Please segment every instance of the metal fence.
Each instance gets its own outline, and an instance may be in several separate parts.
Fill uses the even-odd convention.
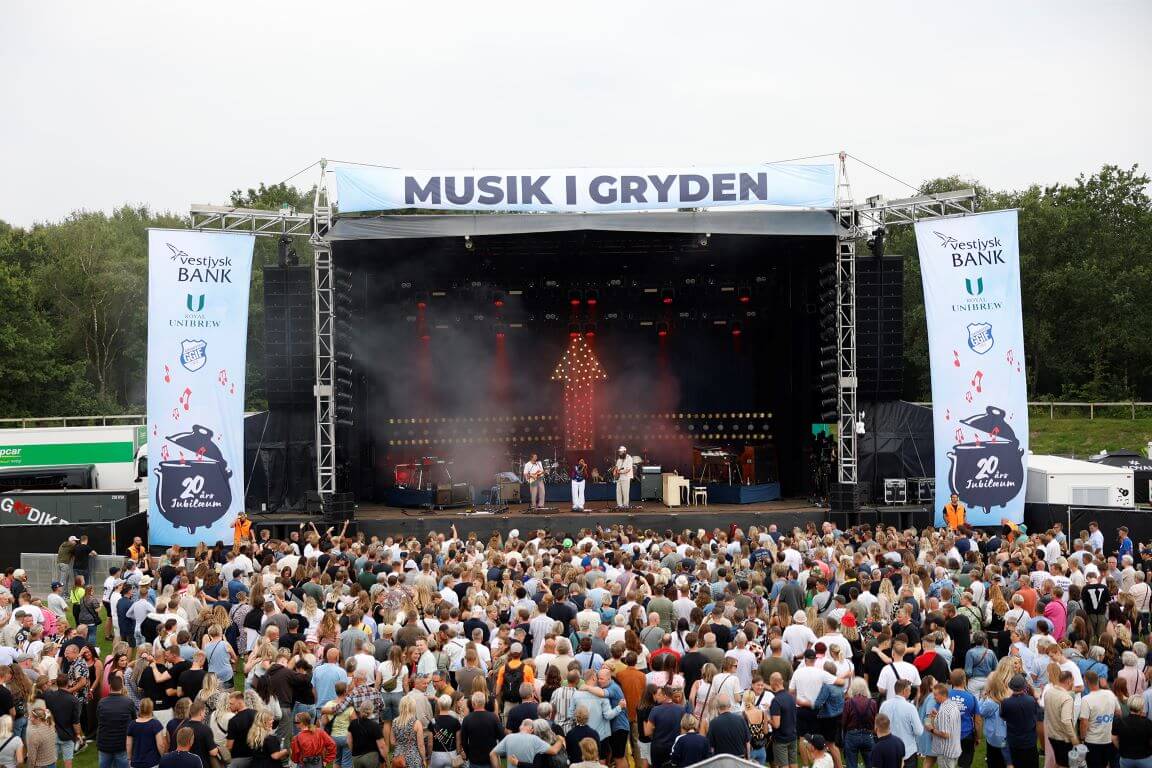
[[[122,415],[63,417],[43,417],[9,418],[0,419],[0,429],[11,428],[57,427],[108,426],[133,426],[146,424],[146,416],[141,414],[126,414]]]

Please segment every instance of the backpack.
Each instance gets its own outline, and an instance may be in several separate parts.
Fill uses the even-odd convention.
[[[519,689],[524,680],[524,664],[522,661],[517,667],[513,669],[506,663],[503,669],[503,679],[500,694],[503,701],[514,703],[519,703],[522,701]]]

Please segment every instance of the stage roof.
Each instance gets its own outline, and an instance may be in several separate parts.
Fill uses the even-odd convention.
[[[779,211],[718,211],[578,214],[487,214],[391,215],[338,218],[327,235],[330,241],[450,237],[518,234],[586,230],[784,236],[836,236],[839,232],[834,211],[823,210]]]

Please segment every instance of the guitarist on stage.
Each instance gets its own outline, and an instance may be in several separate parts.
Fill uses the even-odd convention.
[[[630,485],[632,480],[634,463],[625,446],[620,446],[615,464],[612,471],[616,484],[616,505],[620,508],[628,507],[630,500]]]
[[[531,501],[531,509],[537,510],[544,508],[545,498],[544,469],[536,453],[532,453],[528,462],[524,465],[522,474],[525,482],[529,485]]]

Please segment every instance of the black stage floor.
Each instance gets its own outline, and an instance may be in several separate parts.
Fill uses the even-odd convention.
[[[510,505],[502,511],[490,511],[482,507],[457,508],[431,511],[366,504],[357,506],[348,531],[380,536],[424,536],[431,532],[448,532],[450,526],[455,525],[459,534],[475,533],[485,536],[496,530],[504,534],[515,528],[522,532],[535,528],[573,534],[583,528],[621,524],[662,532],[692,529],[726,529],[734,523],[745,529],[750,525],[765,527],[775,523],[782,532],[831,519],[842,529],[861,523],[881,522],[903,528],[915,523],[927,510],[923,507],[883,507],[877,510],[868,508],[856,513],[837,513],[814,505],[806,499],[784,499],[760,504],[667,507],[655,501],[622,509],[603,503],[590,504],[584,513],[576,513],[565,507],[552,507],[544,512],[531,512],[526,504]],[[254,516],[255,528],[272,528],[274,537],[281,537],[301,523],[320,522],[317,516],[295,513],[274,513]]]

